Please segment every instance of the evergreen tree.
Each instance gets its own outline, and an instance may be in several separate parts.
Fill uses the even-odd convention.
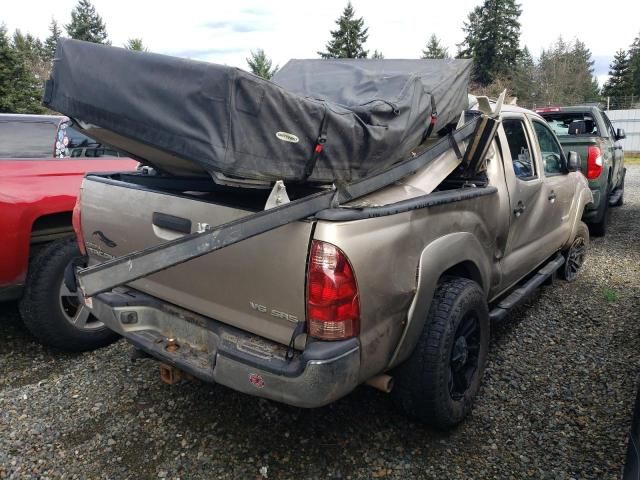
[[[124,46],[125,49],[136,51],[141,51],[145,52],[149,50],[145,47],[141,38],[130,38]]]
[[[326,59],[331,58],[367,58],[368,52],[363,47],[368,37],[368,28],[364,28],[364,22],[363,18],[355,18],[355,11],[350,1],[349,1],[341,16],[334,22],[338,25],[338,29],[330,31],[332,39],[326,45],[326,52],[317,52],[321,57]]]
[[[251,57],[246,59],[248,66],[253,74],[268,80],[272,78],[279,68],[278,66],[272,67],[272,61],[267,56],[263,49],[257,49],[256,52],[251,51]]]
[[[629,58],[626,51],[621,49],[616,52],[613,62],[610,64],[609,77],[602,90],[602,95],[610,97],[621,98],[628,95],[631,95],[631,90],[629,70]]]
[[[536,77],[537,77],[537,69],[532,56],[527,46],[525,46],[520,53],[517,60],[515,69],[511,77],[512,94],[518,98],[520,105],[529,106],[535,103],[538,97]]]
[[[629,59],[628,78],[628,82],[631,94],[637,97],[640,97],[640,33],[634,40],[629,49]]]
[[[59,26],[56,20],[52,18],[49,28],[50,34],[46,39],[43,46],[45,58],[49,61],[53,59],[58,40],[62,35],[62,31]]]
[[[541,99],[543,103],[555,103],[574,104],[596,99],[599,95],[598,83],[593,74],[593,61],[591,57],[591,53],[584,43],[579,40],[567,43],[560,37],[556,43],[547,50],[542,51],[539,64],[539,86],[541,90]]]
[[[489,84],[497,77],[510,75],[520,53],[519,43],[520,35],[520,24],[519,19],[522,11],[520,5],[514,0],[484,0],[483,5],[475,7],[473,11],[469,13],[468,18],[463,27],[465,38],[460,47],[458,56],[464,58],[471,58],[475,61],[474,80],[483,85]]]
[[[27,68],[24,53],[14,47],[9,39],[5,25],[0,24],[0,113],[40,113],[45,109],[40,105],[41,93],[41,84]],[[23,36],[19,38],[20,43],[27,40]],[[25,43],[21,43],[21,48],[25,47]]]
[[[426,46],[422,51],[422,55],[421,58],[426,59],[441,59],[450,58],[447,48],[442,45],[442,44],[435,34],[432,34]]]
[[[18,58],[26,72],[27,77],[29,77],[38,90],[41,91],[43,84],[49,73],[49,63],[45,57],[45,51],[42,42],[37,38],[30,34],[24,34],[19,30],[15,30],[13,37],[13,47],[17,54]],[[38,97],[42,96],[38,93]]]
[[[95,7],[91,4],[90,0],[79,0],[78,3],[71,12],[71,22],[65,26],[68,36],[74,39],[87,41],[95,43],[110,44],[106,37],[108,37],[105,24],[100,15],[96,12]]]
[[[377,59],[383,59],[385,58],[382,52],[381,52],[376,49],[372,55],[372,57],[370,58]]]

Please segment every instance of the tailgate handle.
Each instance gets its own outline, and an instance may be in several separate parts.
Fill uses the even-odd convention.
[[[190,219],[185,218],[154,211],[152,218],[152,223],[157,227],[182,233],[189,234],[191,233],[191,229],[192,223]]]

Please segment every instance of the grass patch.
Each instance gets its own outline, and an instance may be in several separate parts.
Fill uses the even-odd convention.
[[[625,154],[625,156],[624,161],[626,165],[640,165],[640,154]]]
[[[618,293],[613,290],[608,288],[604,288],[602,292],[603,294],[604,299],[609,302],[616,302],[618,299]]]

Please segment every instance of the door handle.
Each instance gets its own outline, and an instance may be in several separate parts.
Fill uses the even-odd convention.
[[[191,220],[181,217],[166,214],[159,212],[154,212],[152,216],[152,223],[157,227],[181,233],[190,234],[191,232]]]
[[[555,191],[551,191],[550,195],[548,197],[548,201],[549,199],[550,203],[554,203],[557,197]]]
[[[514,213],[516,217],[518,217],[524,212],[526,208],[523,202],[521,201],[520,200],[517,204],[516,208],[514,209]]]

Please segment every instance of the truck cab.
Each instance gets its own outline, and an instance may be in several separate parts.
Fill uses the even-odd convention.
[[[604,111],[598,106],[541,107],[536,110],[550,125],[564,149],[576,151],[581,156],[581,170],[588,180],[594,200],[585,210],[583,220],[588,224],[593,235],[602,236],[606,234],[609,211],[609,206],[621,206],[624,200],[624,152],[621,140],[626,137],[623,129],[615,129]]]

